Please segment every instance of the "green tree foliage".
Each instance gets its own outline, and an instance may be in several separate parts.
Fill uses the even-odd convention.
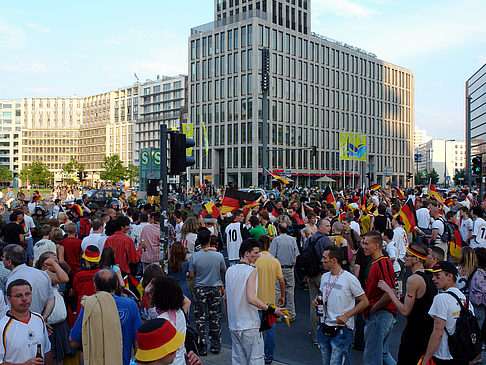
[[[466,169],[461,169],[456,171],[454,177],[453,176],[454,184],[457,185],[463,185],[467,183]]]
[[[21,170],[19,175],[22,181],[27,181],[35,185],[47,185],[53,181],[54,174],[48,170],[46,165],[42,162],[38,160],[32,162],[32,164],[26,166]]]
[[[0,166],[0,181],[12,181],[13,177],[13,174],[11,170],[6,166]]]
[[[139,167],[130,163],[129,163],[127,169],[126,167],[127,172],[126,177],[130,182],[138,182],[139,180]]]
[[[78,162],[73,156],[70,161],[63,166],[62,170],[68,174],[72,174],[74,172],[78,172],[85,171],[85,164]]]
[[[435,185],[439,180],[439,176],[435,169],[433,167],[432,171],[429,172],[427,182],[427,184],[430,179],[431,183]]]
[[[102,180],[109,181],[114,185],[119,182],[127,179],[127,168],[123,166],[123,164],[118,154],[116,154],[108,157],[105,157],[102,166],[104,170],[101,172],[100,177]]]
[[[415,184],[418,185],[423,185],[424,183],[423,172],[416,172],[415,175]]]

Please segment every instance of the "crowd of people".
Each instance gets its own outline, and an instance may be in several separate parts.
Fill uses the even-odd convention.
[[[274,191],[270,197],[251,201],[240,199],[237,207],[228,205],[223,194],[214,201],[203,201],[202,210],[194,209],[190,199],[182,204],[171,201],[168,226],[169,258],[168,276],[161,267],[160,214],[150,203],[135,208],[124,193],[105,209],[88,203],[85,195],[66,208],[57,197],[50,212],[39,193],[34,192],[31,200],[11,212],[8,223],[3,222],[0,271],[0,329],[4,336],[0,348],[0,361],[6,363],[47,364],[77,363],[77,356],[89,364],[199,364],[208,351],[215,355],[221,352],[222,317],[224,313],[232,340],[232,364],[271,364],[275,357],[275,324],[283,320],[290,326],[298,318],[294,290],[298,286],[309,291],[309,338],[320,350],[323,364],[350,364],[352,348],[361,351],[363,364],[458,364],[481,363],[481,342],[476,346],[463,355],[448,339],[457,332],[456,323],[468,310],[479,329],[483,326],[486,300],[486,204],[466,189],[442,194],[419,188],[405,192],[395,187],[374,187],[367,189],[347,189],[333,194],[331,190],[310,189]],[[397,358],[390,353],[390,338],[399,313],[406,318]]]

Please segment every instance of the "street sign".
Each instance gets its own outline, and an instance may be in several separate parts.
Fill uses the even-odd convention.
[[[141,153],[141,164],[145,166],[149,164],[150,160],[150,155],[148,150],[143,150]]]
[[[159,166],[160,166],[160,151],[155,151],[153,154],[153,164]]]

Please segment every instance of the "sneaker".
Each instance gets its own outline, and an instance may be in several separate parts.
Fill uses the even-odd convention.
[[[211,348],[210,350],[212,354],[219,354],[220,350],[220,349],[215,348]]]
[[[317,340],[314,340],[313,343],[313,345],[318,346],[318,344]]]
[[[207,348],[206,346],[202,346],[199,350],[199,356],[207,356]]]

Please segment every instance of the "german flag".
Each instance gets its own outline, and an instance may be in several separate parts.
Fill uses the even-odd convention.
[[[204,206],[206,213],[207,214],[211,214],[214,218],[218,218],[220,214],[219,210],[218,209],[214,203],[210,202],[209,202],[204,205]]]
[[[375,191],[383,187],[379,184],[374,184],[374,185],[370,187],[370,189]]]
[[[406,202],[402,207],[395,217],[400,216],[402,219],[404,223],[405,229],[407,233],[414,232],[417,221],[416,213],[414,205],[412,199],[409,198]]]
[[[266,170],[268,174],[269,174],[275,179],[283,183],[284,184],[289,184],[289,181],[287,179],[283,178],[278,175],[273,173],[268,170]]]
[[[437,191],[434,185],[432,184],[430,184],[429,191],[429,196],[432,197],[433,197],[438,201],[442,203],[444,203],[444,201],[440,195]]]
[[[254,205],[256,201],[260,195],[255,193],[244,192],[234,188],[226,189],[222,202],[221,214],[226,214],[240,208],[240,201],[245,205],[250,205],[250,206]]]
[[[332,190],[329,185],[328,185],[323,194],[322,199],[329,203],[333,205],[336,210],[337,208],[337,206]]]
[[[405,195],[404,191],[397,187],[398,186],[393,186],[393,189],[395,189],[397,196],[400,199],[405,199]]]
[[[43,200],[42,196],[40,195],[38,195],[33,198],[33,202],[38,202]]]

